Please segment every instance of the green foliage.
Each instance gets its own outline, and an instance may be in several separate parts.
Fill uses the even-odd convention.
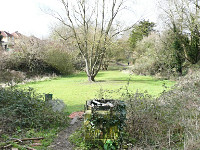
[[[155,23],[144,20],[142,21],[141,21],[136,25],[134,27],[132,31],[129,39],[131,47],[135,48],[137,42],[142,40],[143,38],[143,37],[147,36],[152,32],[154,27],[155,27]]]
[[[182,39],[181,35],[182,36],[178,30],[175,24],[174,24],[173,28],[173,32],[172,36],[173,40],[172,45],[172,54],[174,55],[173,59],[174,58],[173,62],[178,73],[180,73],[181,76],[182,74],[182,69],[183,71],[182,67],[185,60],[184,51],[182,44],[181,37]]]
[[[93,148],[94,147],[94,143],[93,145],[87,142],[87,143],[85,142],[84,135],[84,130],[82,126],[81,128],[80,128],[74,132],[74,133],[70,135],[69,140],[69,141],[77,147],[77,149],[85,150],[89,150]],[[100,149],[102,149],[101,147]]]
[[[99,107],[97,107],[91,108],[91,117],[89,117],[85,120],[89,123],[85,123],[84,125],[85,127],[85,132],[87,132],[85,135],[86,140],[90,142],[88,143],[96,143],[99,139],[99,145],[104,146],[102,145],[106,144],[108,149],[110,148],[108,147],[120,147],[122,143],[123,139],[123,136],[122,136],[125,125],[126,115],[126,107],[124,102],[122,101],[112,100],[100,99],[102,100],[97,100],[97,101],[105,103],[109,102],[113,104],[114,106],[113,108],[102,110],[101,106]],[[111,138],[113,142],[108,143],[107,144],[105,140]]]
[[[99,128],[101,127],[99,126],[103,126],[103,128],[106,127],[104,128],[109,128],[113,126],[117,125],[118,128],[120,132],[122,131],[124,126],[125,126],[126,114],[126,107],[124,102],[122,101],[116,101],[114,104],[115,107],[112,110],[114,113],[109,121],[107,120],[109,119],[102,115],[99,115],[97,111],[97,110],[93,109],[95,110],[93,111],[91,119],[88,121],[92,122],[93,126]]]
[[[83,138],[84,134],[84,132],[83,128],[81,128],[77,130],[71,135],[70,136],[69,138],[70,142],[77,146],[81,145],[83,144],[80,144],[84,142]]]
[[[186,37],[188,36],[186,34],[184,38],[182,38],[182,40],[183,46],[184,44],[186,58],[190,63],[195,64],[200,60],[200,42],[199,33],[200,35],[199,29],[199,25],[195,24],[195,21],[194,24],[190,29],[190,33],[191,31],[190,37]]]
[[[42,139],[41,142],[42,146],[40,146],[36,149],[41,150],[47,149],[48,146],[51,145],[51,144],[53,141],[57,136],[58,132],[62,129],[64,128],[60,127],[57,127],[55,128],[45,129],[37,131],[39,130],[35,129],[31,129],[27,131],[23,134],[21,135],[24,137],[30,138],[35,137],[44,137],[43,141]]]
[[[68,52],[61,50],[63,49],[58,49],[55,47],[53,48],[48,50],[46,54],[45,61],[48,64],[57,70],[60,74],[64,75],[68,75],[73,73],[74,69],[72,62],[72,58]]]
[[[112,140],[108,139],[104,145],[104,150],[116,150],[115,146]]]
[[[67,124],[68,120],[67,116],[65,112],[54,112],[52,108],[47,105],[43,99],[42,95],[38,94],[36,94],[34,90],[31,88],[22,90],[20,89],[11,88],[5,89],[1,88],[0,91],[0,116],[1,120],[0,127],[2,127],[3,132],[11,132],[20,131],[17,129],[29,129],[33,128],[38,129],[45,129],[53,127],[64,126],[68,125]]]

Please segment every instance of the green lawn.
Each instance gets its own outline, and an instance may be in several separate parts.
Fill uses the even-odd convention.
[[[117,90],[108,97],[111,98],[119,99],[120,95],[123,90],[120,92],[116,91],[121,88],[125,88],[127,86],[130,90],[135,91],[138,89],[139,91],[143,91],[147,90],[152,96],[157,96],[164,90],[163,86],[164,82],[167,87],[171,87],[176,82],[164,80],[159,80],[152,77],[146,76],[141,76],[131,75],[118,71],[104,71],[106,72],[101,72],[97,75],[95,83],[89,83],[87,79],[86,74],[83,72],[76,75],[69,76],[65,77],[60,77],[52,80],[46,81],[35,82],[29,83],[25,85],[21,85],[18,87],[33,87],[37,92],[42,93],[52,93],[54,98],[62,99],[66,103],[68,107],[68,111],[71,112],[82,110],[86,100],[90,100],[91,99],[100,97],[102,95],[100,91],[109,90]],[[128,81],[130,81],[128,86]]]

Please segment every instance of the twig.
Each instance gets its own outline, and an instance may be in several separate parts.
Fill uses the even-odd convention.
[[[31,150],[37,150],[31,147],[25,146],[26,149]]]
[[[33,140],[40,140],[44,139],[44,137],[41,137],[37,138],[31,138],[17,139],[12,142],[19,142]]]
[[[12,144],[7,144],[9,145],[6,145],[2,147],[0,147],[1,148],[8,148],[12,146]]]

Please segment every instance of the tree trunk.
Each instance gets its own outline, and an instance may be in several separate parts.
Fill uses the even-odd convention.
[[[89,83],[90,82],[95,82],[95,76],[88,76]]]
[[[95,79],[94,79],[96,75],[94,75],[93,71],[90,70],[88,61],[89,60],[85,59],[86,68],[85,69],[87,70],[85,70],[88,77],[89,82],[95,82]]]

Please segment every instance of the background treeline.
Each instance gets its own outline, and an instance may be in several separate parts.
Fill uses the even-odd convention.
[[[133,49],[135,64],[133,68],[133,71],[139,74],[159,75],[167,77],[174,76],[178,76],[187,74],[189,68],[199,67],[198,63],[200,59],[200,34],[199,17],[199,13],[200,9],[198,1],[193,0],[189,1],[183,0],[172,0],[168,1],[162,1],[160,5],[162,9],[162,18],[161,18],[164,23],[162,23],[162,32],[158,32],[153,30],[155,24],[151,22],[146,21],[142,21],[137,25],[134,28],[129,39]]]

